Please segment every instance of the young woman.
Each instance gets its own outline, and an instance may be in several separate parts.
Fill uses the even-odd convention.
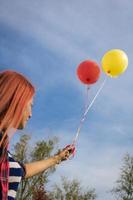
[[[35,93],[35,89],[28,79],[21,74],[14,71],[8,70],[0,72],[0,200],[11,200],[15,199],[15,198],[19,183],[20,183],[22,178],[28,178],[46,170],[51,167],[55,165],[60,163],[60,162],[68,159],[72,151],[71,147],[64,148],[61,152],[54,156],[46,160],[43,160],[31,163],[23,164],[18,163],[20,162],[15,161],[8,150],[8,145],[10,141],[11,137],[17,129],[24,129],[29,119],[32,115],[32,111],[33,99]]]

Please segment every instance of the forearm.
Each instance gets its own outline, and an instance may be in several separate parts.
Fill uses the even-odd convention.
[[[38,174],[38,173],[42,172],[55,165],[59,162],[59,160],[58,156],[54,156],[45,160],[37,161],[32,163],[28,163],[24,165],[25,167],[25,169],[26,173],[25,178],[28,178]]]

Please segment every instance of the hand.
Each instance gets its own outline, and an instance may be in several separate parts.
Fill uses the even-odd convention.
[[[73,152],[73,147],[70,145],[68,145],[68,146],[63,149],[64,150],[59,150],[57,154],[55,156],[57,159],[57,164],[58,164],[63,161],[68,160],[70,156]]]

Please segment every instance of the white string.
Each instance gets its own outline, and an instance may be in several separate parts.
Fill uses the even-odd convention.
[[[85,111],[82,118],[81,119],[79,126],[77,130],[76,135],[74,139],[72,144],[76,145],[75,144],[76,142],[80,133],[81,128],[85,119],[88,112],[92,106],[100,92],[103,88],[105,84],[106,80],[106,78],[105,78],[100,87],[96,94],[91,102],[87,107],[85,110]]]
[[[85,111],[87,109],[89,98],[89,91],[91,87],[89,86],[91,85],[87,85],[86,91],[86,95],[85,98],[86,96],[85,101]]]

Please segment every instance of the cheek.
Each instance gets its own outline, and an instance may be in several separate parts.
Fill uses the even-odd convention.
[[[20,121],[24,122],[27,118],[27,113],[26,111],[23,113],[22,120]]]
[[[23,124],[25,120],[24,121],[24,116],[22,116],[20,123],[21,124]]]

